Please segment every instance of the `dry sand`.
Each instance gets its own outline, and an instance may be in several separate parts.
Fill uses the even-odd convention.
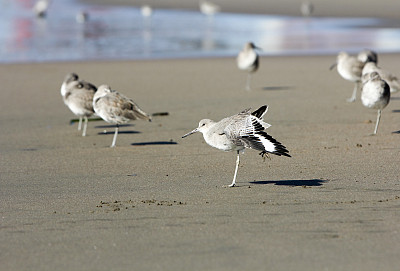
[[[324,0],[310,0],[307,2],[312,2],[314,6],[314,11],[313,16],[359,17],[375,17],[399,19],[400,1],[396,0],[381,0],[377,1],[369,0],[336,0],[332,1]],[[306,2],[306,0],[268,0],[210,0],[214,3],[220,6],[222,12],[262,14],[273,14],[299,16],[301,15],[300,10],[301,3]],[[151,6],[156,9],[178,9],[199,10],[199,0],[111,0],[79,0],[82,2],[93,4],[132,5],[140,7],[145,4]]]
[[[0,214],[0,270],[397,270],[400,265],[400,230],[399,133],[400,101],[396,95],[383,112],[378,136],[368,136],[374,129],[376,112],[363,107],[359,100],[351,105],[345,102],[352,92],[353,84],[340,78],[336,71],[327,70],[335,56],[312,57],[263,57],[260,69],[253,77],[253,91],[244,91],[246,74],[237,70],[233,59],[213,59],[72,63],[18,64],[0,65],[2,88],[0,95]],[[62,101],[59,90],[64,75],[72,70],[95,84],[107,83],[132,98],[147,112],[170,112],[169,116],[155,117],[152,123],[137,121],[121,129],[116,148],[110,148],[113,128],[101,121],[89,123],[88,136],[82,139],[76,125],[69,125],[69,120],[75,118]],[[218,120],[249,107],[255,108],[264,104],[271,106],[265,120],[272,125],[267,131],[289,148],[292,158],[272,156],[271,160],[263,161],[256,151],[249,150],[243,155],[236,188],[222,188],[231,182],[236,158],[234,153],[225,153],[206,145],[200,133],[181,140],[182,135],[196,127],[200,119],[207,118]],[[381,55],[380,65],[391,71],[399,71],[400,55]]]

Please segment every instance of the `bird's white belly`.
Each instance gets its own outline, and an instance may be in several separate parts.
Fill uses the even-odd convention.
[[[364,106],[374,109],[382,109],[388,104],[390,97],[390,95],[387,97],[384,96],[384,90],[379,88],[379,86],[375,86],[377,85],[370,83],[366,83],[368,84],[364,86],[361,96],[361,100]]]
[[[62,97],[66,97],[65,96],[67,92],[66,85],[68,85],[64,82],[61,87],[61,90],[60,90]]]
[[[127,123],[130,119],[127,118],[121,115],[119,115],[113,110],[102,105],[96,105],[95,110],[96,112],[101,118],[107,122],[111,123],[120,124]]]
[[[213,134],[211,135],[203,134],[205,140],[207,144],[218,149],[225,151],[232,151],[243,150],[244,148],[243,146],[239,146],[235,145],[232,141],[227,138],[225,134],[219,135],[221,134]]]
[[[76,115],[81,117],[82,116],[90,116],[94,113],[74,103],[67,103],[67,105],[72,112]]]
[[[255,53],[251,53],[251,54],[240,54],[237,60],[238,68],[242,70],[246,70],[251,71],[254,69],[254,62],[256,61],[257,55]]]
[[[369,108],[376,109],[380,109],[384,108],[387,104],[387,100],[383,99],[380,99],[376,97],[368,97],[362,96],[361,98],[363,105]]]
[[[339,67],[338,68],[338,73],[346,80],[350,81],[355,82],[360,80],[360,78],[345,68]]]

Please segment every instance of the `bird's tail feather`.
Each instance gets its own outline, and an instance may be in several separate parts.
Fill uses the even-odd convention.
[[[268,110],[268,106],[266,105],[261,106],[260,108],[250,114],[260,119],[262,119],[262,118]]]

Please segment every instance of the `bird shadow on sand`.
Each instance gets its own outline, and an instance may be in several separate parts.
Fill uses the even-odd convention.
[[[103,119],[99,118],[88,118],[88,122],[101,121],[103,121]],[[79,119],[71,119],[70,121],[70,125],[74,125],[72,124],[77,123],[79,122]]]
[[[294,87],[290,86],[266,86],[268,87],[263,87],[262,90],[269,91],[276,91],[287,90],[294,89]]]
[[[316,179],[312,179],[310,180],[288,180],[268,181],[254,181],[249,183],[254,184],[270,184],[286,186],[321,186],[325,183],[329,181],[328,180]]]
[[[136,131],[132,130],[124,131],[119,130],[118,133],[119,134],[137,134],[141,133],[140,131]],[[112,131],[98,132],[98,135],[106,135],[115,134],[115,132],[113,129]]]
[[[113,129],[109,131],[107,131],[105,130],[101,132],[98,132],[98,135],[107,135],[114,134],[115,132],[116,125],[98,125],[100,126],[95,126],[95,128],[100,129]],[[118,134],[136,134],[141,133],[141,132],[133,130],[120,130],[119,129]],[[123,124],[119,125],[119,128],[130,127],[135,126],[132,124]]]
[[[94,127],[94,128],[103,129],[113,128],[114,130],[116,127],[116,125],[112,124],[110,125],[99,125]],[[119,128],[126,127],[132,127],[135,125],[133,124],[121,124],[120,123]]]
[[[173,141],[153,141],[149,142],[143,142],[131,143],[132,146],[138,146],[155,145],[174,145],[178,144],[177,142]]]

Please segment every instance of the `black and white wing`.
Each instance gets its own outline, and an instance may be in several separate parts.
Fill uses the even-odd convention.
[[[267,112],[268,106],[263,106],[250,114],[248,110],[238,114],[232,121],[232,123],[225,128],[225,133],[227,137],[234,141],[236,145],[261,151],[261,156],[267,153],[271,153],[276,155],[281,156],[281,155],[290,157],[289,152],[283,145],[271,136],[265,132],[266,127],[267,128],[271,126],[262,120],[263,115]]]

